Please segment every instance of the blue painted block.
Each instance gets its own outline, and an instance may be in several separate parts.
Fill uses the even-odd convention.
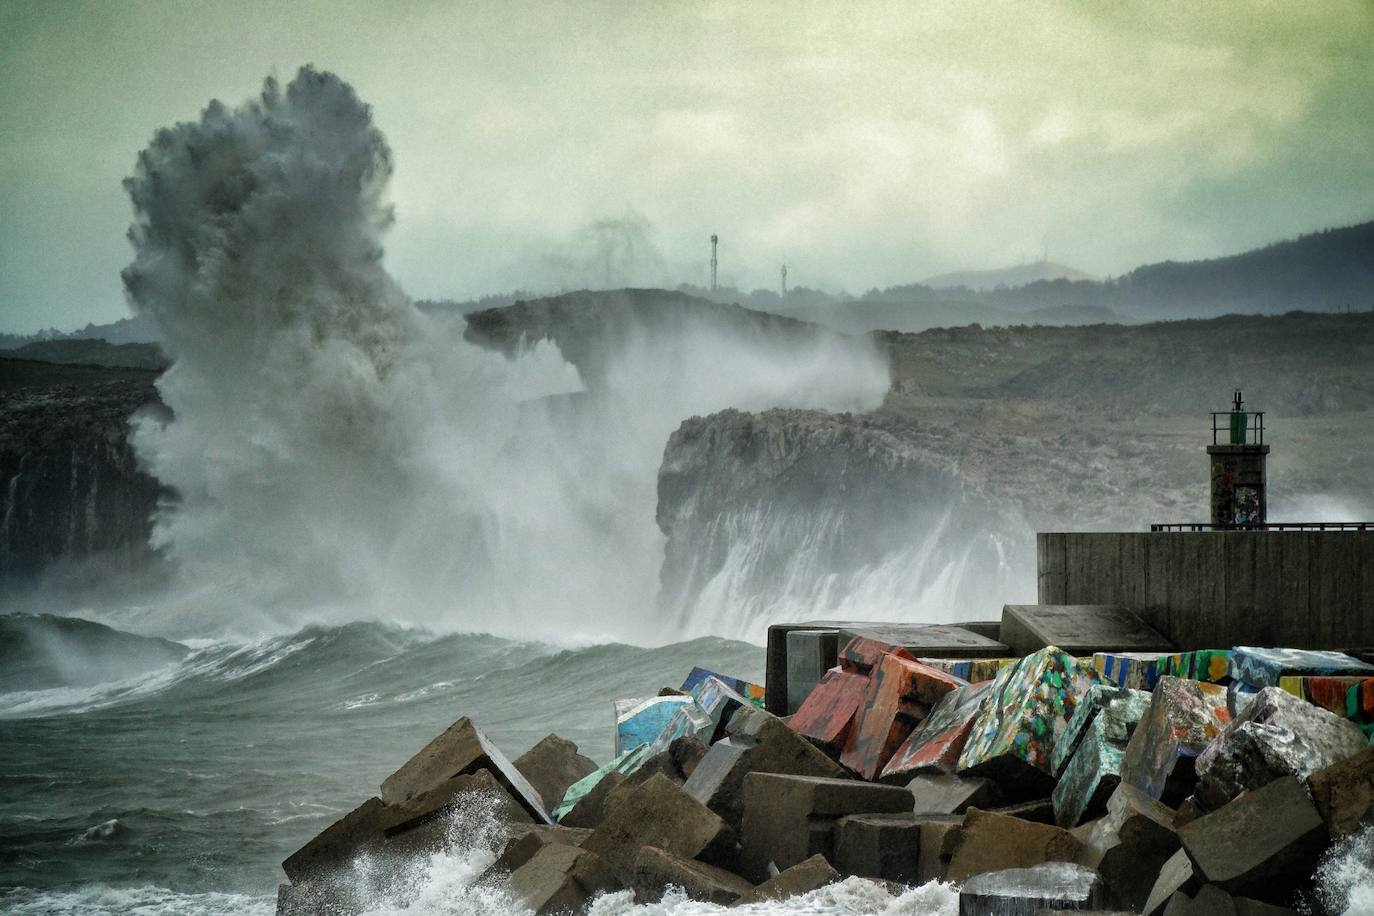
[[[645,699],[628,699],[615,701],[616,732],[615,751],[617,756],[651,742],[659,735],[683,706],[694,702],[690,696],[664,696]]]
[[[1255,688],[1278,686],[1280,677],[1289,676],[1312,676],[1353,675],[1374,676],[1374,666],[1338,651],[1239,646],[1231,651],[1231,677]]]

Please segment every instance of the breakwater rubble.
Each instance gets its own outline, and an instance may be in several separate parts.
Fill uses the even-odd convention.
[[[783,717],[766,711],[763,687],[702,669],[654,695],[615,702],[616,757],[601,766],[553,734],[512,762],[468,718],[461,718],[407,761],[370,797],[285,860],[277,913],[362,913],[383,899],[405,906],[409,865],[465,840],[461,826],[479,808],[497,858],[476,880],[534,914],[585,912],[607,893],[652,904],[667,896],[726,906],[785,900],[843,881],[870,881],[890,892],[937,882],[958,889],[960,914],[1013,914],[1068,910],[1151,914],[1349,912],[1327,881],[1336,854],[1364,841],[1374,823],[1374,666],[1364,653],[1247,647],[1172,652],[1104,650],[1076,655],[1050,644],[1007,658],[956,658],[916,654],[933,642],[953,642],[945,625],[936,641],[918,625],[871,628],[846,623],[831,666],[805,694],[787,684],[800,706]]]

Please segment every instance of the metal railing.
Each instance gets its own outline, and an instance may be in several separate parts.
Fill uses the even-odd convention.
[[[1259,531],[1266,530],[1289,531],[1374,531],[1374,522],[1300,522],[1274,523],[1268,522],[1256,525],[1193,523],[1155,523],[1150,525],[1150,532],[1179,531],[1201,532],[1206,531]]]
[[[1213,445],[1226,444],[1240,445],[1249,444],[1260,445],[1264,444],[1264,412],[1229,411],[1211,412],[1212,422]],[[1225,442],[1218,442],[1218,433],[1225,433]],[[1242,416],[1245,420],[1234,419]],[[1226,418],[1222,422],[1217,418]]]

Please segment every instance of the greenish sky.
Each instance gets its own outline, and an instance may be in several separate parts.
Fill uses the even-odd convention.
[[[267,73],[288,77],[307,61],[339,73],[370,103],[395,152],[397,224],[387,243],[389,269],[415,297],[465,297],[495,290],[596,284],[588,224],[624,217],[648,227],[657,253],[617,280],[639,283],[703,282],[708,234],[722,235],[722,279],[744,286],[774,286],[784,259],[794,284],[863,290],[954,269],[1001,266],[1041,254],[1104,275],[1145,261],[1225,254],[1308,230],[1374,218],[1374,4],[1366,0],[1253,3],[737,3],[238,3],[0,0],[0,332],[70,327],[126,315],[117,273],[128,260],[129,205],[119,184],[156,127],[195,117],[211,97],[235,103],[256,92]]]

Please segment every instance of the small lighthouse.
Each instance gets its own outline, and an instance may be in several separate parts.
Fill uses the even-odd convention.
[[[1211,525],[1218,528],[1264,528],[1266,521],[1266,459],[1270,449],[1264,442],[1263,412],[1245,411],[1241,390],[1234,391],[1232,410],[1212,413],[1213,442],[1206,450],[1209,457],[1211,489]]]

